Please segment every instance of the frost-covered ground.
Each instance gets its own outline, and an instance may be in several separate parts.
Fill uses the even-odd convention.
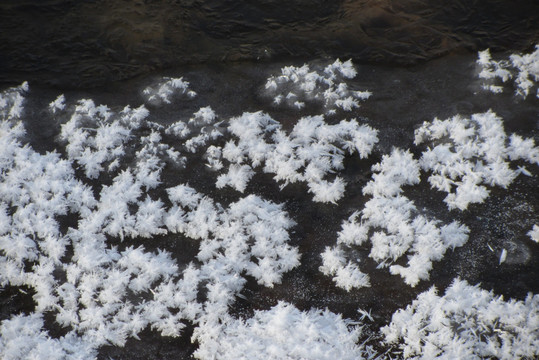
[[[1,291],[0,356],[5,359],[179,358],[236,359],[533,358],[539,356],[539,146],[539,109],[537,100],[538,52],[505,58],[482,51],[478,57],[455,56],[406,70],[354,65],[351,61],[323,60],[294,64],[244,64],[227,68],[185,68],[89,93],[35,88],[29,83],[3,90],[0,99],[0,281]]]

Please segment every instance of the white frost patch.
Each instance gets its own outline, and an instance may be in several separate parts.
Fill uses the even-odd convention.
[[[509,160],[516,160],[521,159],[533,164],[539,165],[539,151],[532,138],[524,139],[518,135],[512,134],[508,139],[504,130],[502,119],[493,112],[489,111],[485,113],[473,114],[469,119],[458,116],[445,120],[434,119],[431,123],[425,122],[415,133],[415,145],[427,142],[435,146],[423,152],[420,162],[422,169],[433,172],[429,177],[429,182],[433,188],[448,193],[444,201],[450,209],[466,210],[470,203],[482,203],[489,195],[489,191],[485,185],[496,186],[507,188],[521,171],[510,168]]]
[[[183,146],[188,152],[195,153],[201,148],[206,147],[209,142],[217,139],[223,135],[221,127],[221,122],[217,122],[217,115],[210,106],[207,106],[199,109],[187,122],[180,120],[170,125],[165,129],[165,133],[179,139],[183,140]]]
[[[78,101],[68,121],[62,125],[59,139],[66,144],[68,159],[77,161],[79,165],[83,167],[88,178],[97,178],[102,171],[108,166],[115,170],[115,161],[123,156],[125,152],[125,145],[132,136],[131,131],[139,127],[141,123],[149,114],[143,106],[133,110],[127,107],[119,114],[115,114],[105,105],[96,106],[92,100],[84,99]]]
[[[226,211],[206,197],[197,196],[193,189],[185,185],[181,185],[168,190],[170,199],[175,205],[170,210],[165,219],[165,223],[169,231],[182,233],[194,239],[201,239],[200,251],[197,257],[200,261],[211,263],[215,262],[219,263],[226,260],[235,272],[245,271],[250,275],[257,279],[260,284],[271,287],[275,283],[279,283],[283,273],[290,270],[299,264],[299,254],[296,248],[291,247],[287,244],[289,237],[287,230],[294,224],[282,209],[282,205],[278,205],[253,195],[248,196],[231,205]]]
[[[60,95],[53,101],[49,104],[49,108],[52,113],[55,113],[59,111],[64,110],[66,106],[65,101],[65,97],[62,93],[62,95]]]
[[[360,107],[359,100],[367,100],[372,94],[368,91],[356,91],[350,90],[344,80],[353,78],[358,74],[350,60],[343,62],[337,59],[334,63],[329,65],[322,71],[311,70],[309,66],[305,64],[301,67],[288,66],[281,68],[281,74],[268,78],[265,87],[267,94],[273,98],[273,104],[278,105],[283,104],[300,109],[304,107],[306,102],[314,101],[319,102],[323,102],[329,114],[333,114],[335,108],[340,108],[345,111],[349,111]]]
[[[222,174],[217,178],[216,187],[220,189],[228,185],[233,188],[242,193],[243,193],[248,183],[254,174],[254,172],[249,165],[230,164],[228,173]]]
[[[370,241],[372,246],[369,256],[382,266],[386,267],[406,254],[408,258],[408,266],[392,265],[388,268],[391,273],[402,277],[409,286],[416,286],[420,280],[428,279],[433,261],[440,261],[447,249],[461,246],[467,241],[469,228],[456,222],[441,226],[438,220],[432,220],[420,214],[413,202],[401,194],[403,185],[411,185],[419,183],[420,166],[409,151],[394,149],[391,155],[384,155],[381,162],[373,166],[373,179],[363,188],[363,193],[372,196],[361,212],[356,212],[347,220],[342,223],[342,228],[338,235],[336,247],[326,249],[322,256],[323,265],[319,268],[321,272],[332,277],[338,286],[347,290],[370,285],[368,275],[361,272],[356,260],[348,259],[346,254],[351,249]]]
[[[532,91],[531,90],[536,87],[539,80],[539,45],[536,45],[536,50],[529,54],[513,54],[509,56],[509,60],[503,60],[497,61],[492,59],[489,49],[480,52],[477,62],[481,67],[481,71],[479,77],[486,80],[483,85],[483,89],[491,91],[495,93],[499,93],[503,91],[503,87],[492,83],[499,78],[504,84],[510,79],[514,79],[515,93],[525,99]],[[539,99],[539,89],[537,89],[536,95]]]
[[[190,98],[196,97],[196,92],[189,89],[189,82],[183,80],[183,76],[179,78],[163,78],[163,81],[154,86],[149,86],[144,89],[142,93],[147,103],[150,103],[154,105],[159,105],[163,103],[167,104],[171,104],[171,99],[174,95],[179,94],[186,94]]]
[[[59,138],[60,142],[65,144],[68,159],[76,161],[84,170],[86,177],[93,179],[98,178],[103,172],[113,174],[121,167],[127,148],[139,148],[136,152],[137,168],[137,176],[147,188],[155,188],[159,183],[158,179],[159,173],[164,165],[163,159],[168,159],[179,166],[184,164],[185,158],[176,150],[161,142],[162,138],[161,134],[164,130],[162,126],[147,120],[150,113],[143,105],[134,109],[127,106],[119,113],[114,112],[104,105],[96,106],[92,100],[85,99],[79,100],[68,120],[61,127]],[[151,131],[148,135],[139,137],[139,133],[142,129]]]
[[[539,226],[537,225],[533,225],[532,231],[531,229],[528,233],[528,234],[532,240],[538,243],[539,243]]]
[[[24,94],[28,92],[29,88],[28,83],[24,82],[19,86],[10,88],[0,93],[0,120],[12,120],[21,118],[24,107]]]
[[[279,123],[263,112],[246,113],[229,121],[228,131],[235,137],[226,143],[222,149],[212,148],[212,164],[219,164],[221,159],[216,158],[221,155],[228,163],[229,172],[220,176],[217,185],[220,188],[228,184],[242,192],[252,175],[251,170],[263,165],[263,172],[273,173],[275,181],[282,182],[281,188],[290,183],[306,182],[310,191],[314,196],[313,201],[336,203],[344,194],[345,182],[337,176],[332,180],[327,180],[327,175],[343,169],[343,161],[346,153],[351,154],[357,152],[362,159],[369,155],[378,139],[377,131],[366,125],[359,125],[356,120],[347,121],[343,120],[335,125],[328,125],[322,116],[305,117],[298,120],[291,133],[287,134]]]
[[[361,328],[353,325],[342,317],[327,310],[311,310],[307,312],[302,312],[292,305],[280,301],[275,307],[265,311],[256,311],[253,317],[246,320],[230,318],[225,327],[221,326],[218,332],[213,329],[207,329],[207,333],[199,335],[200,346],[195,355],[198,359],[248,359],[252,360],[281,359],[344,360],[359,360],[364,358],[364,350],[356,344],[361,333]]]
[[[35,311],[27,317],[11,317],[0,326],[0,358],[10,358],[20,356],[51,358],[60,357],[89,358],[103,345],[123,346],[128,338],[134,337],[148,326],[166,336],[179,336],[187,321],[203,326],[224,321],[228,315],[228,308],[245,283],[244,274],[252,276],[262,285],[269,286],[280,282],[283,274],[300,264],[298,248],[290,246],[288,229],[294,224],[280,205],[250,195],[225,208],[185,185],[180,185],[167,189],[171,206],[147,193],[159,184],[163,156],[171,156],[171,149],[161,142],[162,127],[144,120],[148,113],[142,108],[132,110],[127,107],[119,115],[86,99],[78,103],[70,119],[62,128],[62,135],[72,152],[65,161],[57,152],[39,154],[19,140],[25,133],[24,127],[11,116],[10,91],[3,93],[5,113],[0,125],[0,286],[26,286],[32,289]],[[139,138],[123,171],[108,164],[112,182],[93,190],[76,178],[73,167],[81,160],[76,154],[117,153],[131,133],[143,124],[149,132]],[[169,252],[161,250],[150,252],[141,247],[127,246],[121,249],[108,243],[111,238],[144,238],[168,233],[180,233],[200,242],[197,260],[181,271]],[[44,311],[53,316],[57,324],[72,329],[66,337],[52,340],[42,328]],[[195,121],[214,121],[212,113],[208,107],[195,115]],[[61,216],[78,217],[78,222],[64,231],[60,225]],[[86,131],[88,139],[75,140],[79,131]]]
[[[484,358],[511,359],[536,358],[539,354],[539,295],[529,294],[524,301],[506,300],[476,286],[471,286],[465,281],[456,279],[446,291],[444,296],[438,296],[434,287],[418,296],[409,306],[394,313],[390,324],[381,330],[387,342],[395,344],[402,349],[405,358],[424,359],[480,359]]]
[[[33,314],[26,316],[18,315],[2,322],[0,328],[0,356],[5,360],[33,359],[38,360],[87,359],[92,359],[96,358],[97,354],[92,344],[80,340],[74,331],[70,331],[67,335],[59,338],[51,338],[43,328],[43,320],[41,314]]]

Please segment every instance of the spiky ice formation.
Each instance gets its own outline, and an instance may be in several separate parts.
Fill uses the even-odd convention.
[[[504,59],[499,61],[492,59],[489,49],[479,52],[477,62],[481,69],[479,77],[485,80],[483,84],[483,89],[496,93],[503,92],[504,87],[496,84],[495,80],[499,78],[503,84],[507,83],[510,79],[514,79],[515,94],[525,99],[537,85],[539,78],[539,45],[536,45],[536,50],[529,54],[514,54],[510,55],[508,60]],[[539,89],[536,89],[536,97],[539,98]]]
[[[323,264],[319,269],[325,274],[332,277],[337,285],[349,291],[353,288],[370,286],[368,275],[361,272],[358,261],[347,258],[350,250],[361,246],[369,241],[372,245],[369,256],[383,267],[389,267],[391,273],[403,277],[408,285],[415,286],[422,280],[428,279],[433,261],[440,261],[447,249],[462,246],[468,239],[468,228],[456,222],[440,226],[440,221],[422,215],[411,200],[401,194],[403,185],[413,185],[419,182],[420,169],[418,161],[414,159],[410,152],[395,148],[390,155],[384,155],[381,162],[373,166],[373,178],[363,189],[364,194],[372,196],[361,211],[356,212],[347,220],[342,223],[342,228],[338,235],[336,246],[327,248],[322,255]],[[405,255],[409,258],[407,266],[390,265]]]
[[[306,102],[314,101],[323,103],[328,114],[334,114],[337,107],[345,111],[349,111],[360,107],[359,100],[366,100],[373,94],[368,91],[358,91],[350,90],[344,80],[353,78],[358,74],[351,61],[341,62],[338,58],[334,63],[328,65],[322,70],[311,70],[310,66],[306,64],[301,67],[287,66],[281,69],[281,74],[268,78],[265,87],[267,93],[273,97],[273,103],[276,105],[286,104],[301,110],[305,105]]]
[[[435,287],[418,295],[417,299],[404,309],[399,310],[393,314],[391,323],[381,329],[386,341],[399,347],[403,352],[403,357],[411,359],[481,359],[485,358],[512,359],[536,358],[539,354],[539,295],[529,294],[524,301],[509,300],[504,302],[503,297],[497,296],[476,286],[469,285],[466,281],[455,279],[442,296],[438,295]]]
[[[458,115],[445,120],[435,119],[431,122],[425,122],[415,133],[415,145],[426,143],[433,146],[423,152],[420,162],[422,169],[432,172],[428,180],[432,187],[447,193],[445,201],[449,209],[455,209],[466,210],[470,203],[481,203],[490,195],[486,185],[507,188],[520,173],[528,174],[525,168],[512,169],[509,162],[520,159],[539,166],[539,148],[535,147],[534,138],[524,138],[515,134],[507,136],[504,129],[502,119],[493,112],[489,111],[484,113],[473,114],[470,118],[464,118]]]
[[[338,175],[332,180],[326,179],[327,175],[343,168],[343,162],[346,151],[350,154],[357,152],[361,158],[367,157],[378,140],[377,131],[366,125],[359,125],[356,120],[343,120],[335,125],[330,125],[325,122],[323,116],[302,117],[288,135],[280,124],[265,113],[256,113],[245,113],[239,117],[232,118],[228,127],[229,132],[234,138],[228,141],[222,149],[212,148],[212,163],[219,163],[221,155],[229,164],[227,173],[220,175],[216,187],[221,188],[227,185],[235,187],[239,191],[243,192],[253,174],[253,170],[262,165],[265,173],[273,173],[275,181],[282,182],[281,188],[289,183],[306,182],[310,192],[314,194],[314,201],[335,203],[343,196],[345,183]]]

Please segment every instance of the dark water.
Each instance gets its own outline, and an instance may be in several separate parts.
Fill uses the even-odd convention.
[[[65,0],[5,0],[0,3],[0,82],[14,83],[25,80],[59,86],[82,87],[97,86],[172,66],[213,62],[252,60],[277,60],[287,57],[352,57],[355,61],[404,65],[417,63],[454,52],[473,51],[489,47],[495,50],[529,50],[539,39],[539,3],[534,0],[484,0],[480,1],[410,0],[393,1],[387,0],[163,0],[150,1],[102,0],[87,1]]]

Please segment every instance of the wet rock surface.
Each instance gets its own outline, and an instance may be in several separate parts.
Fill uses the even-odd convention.
[[[508,1],[496,0],[475,1],[407,0],[403,1],[343,0],[271,0],[257,1],[179,0],[139,1],[111,0],[79,1],[69,0],[17,1],[13,0],[0,3],[0,81],[11,84],[25,80],[61,87],[93,87],[178,65],[249,60],[274,61],[278,59],[304,57],[345,57],[364,62],[408,65],[438,57],[456,51],[473,51],[489,47],[495,50],[528,50],[539,40],[539,3],[529,0]]]

